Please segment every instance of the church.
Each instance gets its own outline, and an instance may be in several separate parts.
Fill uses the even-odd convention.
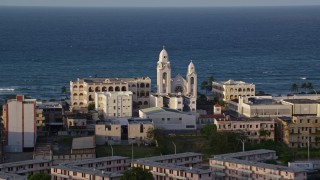
[[[175,76],[172,80],[171,75],[171,67],[169,57],[167,52],[164,46],[161,52],[160,51],[159,58],[157,64],[157,92],[151,95],[150,100],[150,104],[152,108],[152,106],[159,107],[166,107],[171,109],[175,109],[179,111],[194,112],[196,111],[197,87],[197,74],[193,62],[191,61],[188,67],[186,78],[184,78],[179,74]]]

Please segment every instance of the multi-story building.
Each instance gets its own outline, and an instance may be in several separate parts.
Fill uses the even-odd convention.
[[[284,104],[280,102],[282,101],[277,101],[272,98],[272,96],[256,96],[254,97],[248,96],[244,97],[238,97],[239,99],[237,112],[242,116],[249,117],[284,117],[282,116],[291,117],[292,115],[292,106],[288,104]]]
[[[150,170],[154,177],[154,179],[172,179],[176,180],[180,179],[201,180],[209,180],[213,179],[211,176],[211,171],[208,169],[204,169],[198,168],[202,161],[202,154],[196,153],[189,152],[183,153],[175,154],[145,158],[138,159],[133,161],[131,165],[133,167],[140,167],[144,169]]]
[[[274,140],[275,136],[275,123],[273,119],[246,119],[244,120],[234,120],[218,121],[214,121],[215,126],[216,125],[218,133],[219,132],[232,132],[237,131],[244,132],[248,139],[252,141],[258,142],[262,140]]]
[[[277,121],[278,135],[278,139],[284,142],[290,147],[298,148],[303,147],[308,147],[308,142],[310,146],[311,147],[315,147],[319,148],[320,146],[320,117],[318,116],[295,116],[291,118],[293,119],[283,118],[278,118]]]
[[[96,143],[99,144],[104,144],[107,142],[113,144],[120,143],[122,139],[123,140],[129,140],[129,144],[130,142],[143,141],[148,141],[147,132],[153,129],[154,129],[154,125],[152,121],[149,119],[115,119],[108,122],[101,122],[103,123],[96,124],[96,131],[95,129],[96,137]]]
[[[124,92],[111,92],[95,93],[95,106],[96,110],[101,112],[103,114],[104,118],[104,119],[122,117],[132,117],[132,92],[128,91]]]
[[[50,173],[50,169],[51,165],[52,165],[51,160],[28,160],[26,161],[22,161],[6,163],[0,164],[0,172],[22,175],[31,175],[37,173]]]
[[[51,178],[56,180],[71,179],[85,179],[106,180],[117,180],[121,178],[123,172],[127,170],[130,164],[128,157],[114,156],[106,157],[71,162],[66,163],[51,167]]]
[[[139,110],[139,118],[152,119],[153,122],[156,129],[157,128],[161,128],[167,130],[195,130],[196,128],[196,116],[192,114],[188,113],[186,113],[176,110],[167,108],[151,107],[153,108],[148,108]]]
[[[62,130],[63,128],[63,109],[61,104],[57,102],[44,102],[40,103],[37,103],[37,110],[42,110],[42,115],[45,120],[45,126],[46,130],[50,133],[57,133],[57,132]]]
[[[25,99],[23,95],[17,95],[15,99],[9,99],[4,107],[3,119],[6,137],[6,143],[5,150],[9,152],[22,152],[26,150],[33,150],[36,142],[37,133],[36,122],[36,99]]]
[[[226,101],[237,99],[240,97],[246,97],[255,96],[255,85],[241,81],[227,80],[229,81],[221,82],[212,82],[212,88],[213,96],[219,99]]]
[[[151,90],[151,79],[148,77],[142,77],[138,78],[88,78],[78,79],[75,81],[70,81],[71,108],[74,109],[86,108],[90,103],[95,104],[95,92],[121,92],[132,91],[132,100],[141,108],[145,108],[149,107],[149,97]]]
[[[301,169],[297,168],[292,168],[278,165],[268,164],[261,162],[265,160],[276,159],[275,151],[267,150],[257,150],[253,151],[250,151],[234,153],[230,155],[227,154],[215,156],[209,160],[209,163],[212,171],[213,179],[256,179],[260,180],[267,179],[288,179],[307,180],[307,174],[306,170]]]

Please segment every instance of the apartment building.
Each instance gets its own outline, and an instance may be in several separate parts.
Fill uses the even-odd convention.
[[[202,154],[196,153],[189,152],[183,153],[175,154],[145,158],[134,160],[131,166],[134,167],[140,167],[144,169],[150,170],[154,177],[154,179],[168,179],[179,180],[177,179],[203,180],[207,180],[212,179],[211,174],[211,170],[207,169],[198,168],[202,161]]]
[[[132,117],[132,92],[128,91],[124,92],[111,92],[95,93],[95,109],[101,113],[103,115],[104,119],[122,117]]]
[[[291,118],[293,119],[283,118],[278,118],[277,120],[278,130],[277,128],[278,134],[278,139],[283,141],[284,142],[290,147],[297,148],[304,147],[308,147],[308,142],[310,146],[311,147],[315,147],[319,148],[320,146],[320,135],[319,137],[320,129],[320,117],[318,116],[295,116]]]
[[[120,156],[111,156],[109,157],[105,157],[72,162],[61,164],[51,167],[51,175],[52,179],[60,180],[67,179],[85,179],[106,180],[117,180],[121,178],[123,172],[127,170],[130,164],[129,162],[129,158]]]
[[[154,125],[151,119],[115,119],[107,122],[102,122],[98,124],[96,124],[95,128],[96,128],[95,132],[96,136],[96,143],[99,144],[104,144],[107,142],[112,144],[116,144],[121,143],[122,140],[129,141],[129,143],[140,141],[149,141],[147,135],[148,131],[154,129]]]
[[[132,101],[138,104],[139,108],[145,108],[149,107],[149,97],[151,90],[151,79],[148,77],[140,77],[138,78],[88,78],[78,79],[75,81],[70,81],[70,89],[71,105],[71,109],[76,109],[85,108],[91,103],[95,104],[95,92],[123,92],[132,91]]]
[[[39,116],[39,120],[43,118],[45,121],[45,129],[50,133],[56,133],[61,130],[63,129],[63,118],[62,113],[63,115],[63,110],[62,105],[58,102],[37,102],[37,110],[43,111],[42,112],[42,116],[44,117]]]
[[[0,180],[26,180],[26,177],[24,176],[19,175],[10,173],[6,173],[0,172]]]
[[[264,119],[261,118],[257,119],[250,119],[238,120],[214,121],[215,126],[216,125],[218,133],[219,132],[233,132],[235,131],[244,132],[247,137],[250,141],[260,142],[262,140],[274,140],[275,138],[275,121],[272,119]]]
[[[227,80],[229,81],[221,82],[212,82],[212,88],[213,96],[219,99],[226,101],[237,99],[240,97],[246,97],[255,96],[255,85],[241,81]]]
[[[52,165],[51,160],[28,160],[26,161],[22,161],[6,163],[0,164],[0,172],[8,173],[11,174],[15,174],[24,176],[37,173],[50,173],[50,169],[51,165]]]
[[[141,118],[150,119],[153,121],[155,128],[161,128],[167,130],[195,130],[196,128],[196,117],[194,114],[190,113],[184,113],[177,110],[167,108],[151,107],[153,108],[148,108],[139,110],[139,117]]]
[[[258,150],[243,152],[233,153],[230,155],[227,154],[215,156],[209,160],[210,168],[211,166],[212,174],[214,179],[256,179],[260,180],[267,179],[292,179],[303,180],[307,179],[307,174],[306,170],[277,165],[263,163],[262,160],[276,159],[275,151],[267,150]]]
[[[292,106],[289,104],[284,104],[280,101],[274,100],[272,96],[253,96],[255,97],[249,96],[245,96],[247,97],[238,97],[239,101],[237,105],[237,111],[239,115],[251,118],[252,117],[281,117],[285,116],[290,117],[292,116]]]
[[[10,152],[21,152],[31,150],[34,148],[36,141],[37,134],[36,121],[36,99],[25,99],[23,95],[17,95],[15,99],[9,99],[4,107],[3,119],[5,131],[6,140],[5,151]]]

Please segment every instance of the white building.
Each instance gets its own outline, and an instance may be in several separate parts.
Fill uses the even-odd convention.
[[[151,106],[160,107],[167,107],[181,111],[191,111],[196,112],[197,87],[197,74],[193,62],[191,61],[188,67],[187,75],[185,80],[179,73],[175,78],[171,79],[171,67],[167,51],[163,48],[159,55],[159,58],[157,64],[157,94],[153,95],[150,100],[151,102]]]
[[[284,117],[282,116],[291,117],[292,115],[292,106],[287,104],[282,103],[281,101],[277,101],[275,100],[270,96],[258,96],[250,97],[246,96],[248,97],[239,97],[238,107],[237,111],[240,115],[248,117]]]
[[[95,106],[96,110],[101,111],[105,119],[109,118],[124,117],[131,117],[132,115],[132,92],[128,91],[124,92],[111,92],[95,93]]]
[[[3,118],[6,136],[6,143],[5,150],[9,152],[22,152],[29,149],[30,150],[34,148],[36,141],[36,136],[37,132],[36,125],[36,99],[25,99],[23,95],[17,95],[15,99],[9,99],[4,108]]]
[[[248,96],[255,96],[255,85],[241,81],[227,80],[229,81],[223,82],[212,82],[212,88],[213,96],[219,99],[221,99],[225,101],[236,99],[238,99],[241,95],[241,97]]]
[[[153,107],[151,108],[143,109],[139,110],[139,117],[142,118],[152,119],[152,120],[156,129],[157,128],[168,130],[195,130],[196,128],[196,116],[192,114],[189,114],[183,113],[177,110],[166,108]]]

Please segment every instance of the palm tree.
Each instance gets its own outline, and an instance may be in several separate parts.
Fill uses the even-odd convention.
[[[206,92],[207,95],[208,86],[208,82],[207,81],[203,81],[200,86],[202,90],[205,90]]]
[[[309,83],[306,83],[306,85],[309,90],[313,90],[314,88],[313,84],[311,82],[307,82]]]
[[[298,92],[299,91],[299,87],[296,83],[292,83],[290,90],[293,92]]]
[[[305,92],[308,87],[308,84],[307,83],[303,83],[301,86],[301,88],[305,89]]]
[[[62,86],[61,89],[61,93],[65,95],[67,99],[67,90],[66,86]]]

